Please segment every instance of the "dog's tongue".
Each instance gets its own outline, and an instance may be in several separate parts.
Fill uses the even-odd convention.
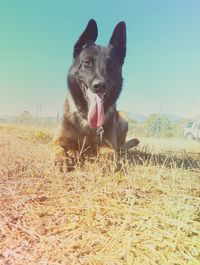
[[[87,94],[89,101],[89,107],[87,119],[90,127],[93,128],[97,128],[102,126],[104,122],[105,118],[103,103],[103,96],[100,94],[93,93],[90,89],[88,89]]]

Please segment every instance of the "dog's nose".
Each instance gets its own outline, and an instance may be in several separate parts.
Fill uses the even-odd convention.
[[[93,86],[93,91],[96,93],[105,93],[107,88],[107,85],[105,81],[98,80],[94,80],[93,83],[92,88]]]

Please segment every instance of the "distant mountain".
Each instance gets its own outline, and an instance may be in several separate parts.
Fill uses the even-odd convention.
[[[4,115],[0,115],[0,121],[4,121],[11,122],[15,120],[16,118],[16,116]]]
[[[57,117],[39,117],[41,118],[36,117],[32,117],[31,115],[27,117],[22,117],[22,114],[17,116],[4,115],[0,115],[0,122],[3,123],[15,123],[19,124],[28,123],[26,122],[34,124],[40,123],[49,124],[57,124],[59,118]]]
[[[142,122],[146,120],[146,119],[149,117],[138,113],[126,112],[126,116],[127,115],[129,119],[139,121],[137,122]]]
[[[178,115],[168,114],[161,114],[162,117],[165,117],[173,123],[176,123],[181,121],[182,119],[183,121],[183,117],[177,116]]]
[[[126,112],[126,116],[127,115],[129,119],[136,120],[138,122],[143,122],[149,118],[152,114],[148,115],[144,115],[139,113]],[[170,122],[175,123],[180,122],[183,118],[179,116],[171,114],[162,114],[159,116],[167,118]]]

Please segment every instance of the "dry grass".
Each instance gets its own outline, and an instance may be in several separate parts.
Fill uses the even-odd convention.
[[[0,192],[1,196],[0,207],[0,262],[7,265],[44,264],[129,264],[189,264],[194,265],[200,263],[200,189],[199,167],[192,171],[186,170],[182,167],[172,163],[166,167],[165,162],[156,164],[144,163],[133,165],[125,159],[123,170],[117,173],[106,170],[106,164],[103,169],[98,163],[86,163],[83,168],[78,168],[73,172],[65,174],[58,172],[51,164],[49,159],[51,132],[30,128],[1,125],[0,130]],[[192,152],[193,148],[192,143],[185,143],[175,150],[181,150]],[[199,145],[195,143],[194,147],[196,152],[200,151]],[[141,146],[148,143],[143,140]],[[136,157],[141,153],[138,149]],[[152,147],[152,142],[148,144]]]
[[[196,153],[200,153],[200,142],[192,141],[179,138],[167,138],[163,139],[163,138],[154,139],[154,141],[152,141],[152,138],[146,138],[142,137],[144,138],[140,138],[142,147],[143,146],[149,146],[157,151],[166,151],[185,152],[189,153],[191,152]]]

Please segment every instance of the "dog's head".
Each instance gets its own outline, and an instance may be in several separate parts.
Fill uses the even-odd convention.
[[[80,112],[86,116],[90,127],[95,128],[101,127],[104,124],[106,112],[110,106],[114,105],[121,91],[122,85],[122,65],[123,65],[126,53],[126,26],[124,22],[121,22],[116,25],[108,45],[106,47],[94,44],[98,34],[97,25],[94,20],[90,20],[86,28],[74,46],[73,63],[69,71],[68,78],[68,84],[70,92]]]

